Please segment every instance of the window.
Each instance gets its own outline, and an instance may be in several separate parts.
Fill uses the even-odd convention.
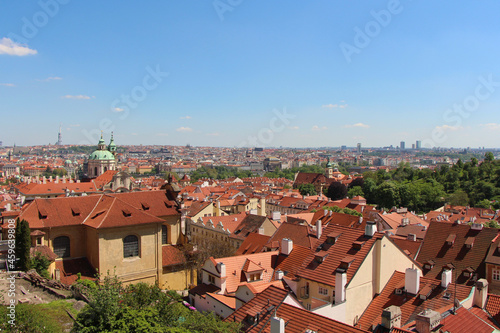
[[[492,279],[496,281],[500,281],[500,269],[498,269],[494,268],[493,270],[492,268]]]
[[[42,245],[42,237],[37,237],[37,245]]]
[[[139,256],[139,241],[137,236],[133,235],[127,235],[123,240],[123,254],[124,258],[135,257]]]
[[[59,258],[63,258],[70,257],[70,241],[69,237],[65,236],[59,236],[54,239],[53,244],[54,252]]]
[[[98,169],[96,166],[94,169],[94,175],[97,176],[98,170]]]
[[[250,281],[255,281],[260,280],[260,278],[261,274],[259,273],[252,273],[254,274],[250,274],[249,282]]]
[[[208,278],[210,284],[215,284],[215,277],[213,275],[209,275]]]
[[[319,289],[318,293],[321,295],[328,295],[328,290],[327,288],[319,287]]]
[[[168,244],[168,227],[164,225],[162,225],[162,245]]]

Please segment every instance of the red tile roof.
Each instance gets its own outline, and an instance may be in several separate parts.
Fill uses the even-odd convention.
[[[453,263],[458,274],[458,283],[471,283],[470,279],[463,276],[462,271],[468,267],[472,267],[479,275],[479,277],[484,277],[484,261],[492,241],[498,235],[498,229],[488,228],[484,228],[481,230],[473,230],[470,225],[436,222],[431,222],[420,251],[417,257],[417,262],[424,263],[430,260],[434,260],[435,264],[430,270],[424,269],[424,276],[436,279],[441,279],[442,267],[447,264]],[[475,237],[475,241],[473,247],[469,249],[465,246],[465,242],[468,237]],[[452,240],[453,237],[453,244],[449,245],[448,241]]]
[[[96,271],[86,258],[76,258],[78,259],[73,259],[57,260],[55,264],[56,268],[60,270],[60,279],[62,283],[70,285],[75,282],[78,278],[78,273],[80,273],[82,279],[95,279]]]
[[[236,252],[235,255],[249,254],[261,252],[264,248],[270,238],[269,236],[264,235],[256,233],[250,233],[246,239],[243,242]]]
[[[178,247],[171,245],[163,245],[162,248],[162,266],[169,266],[183,264],[187,261],[183,253]]]
[[[404,288],[405,284],[405,274],[401,272],[395,271],[380,294],[374,298],[360,318],[359,322],[360,328],[367,329],[381,322],[381,316],[384,309],[392,305],[400,306],[401,312],[401,322],[403,326],[416,319],[417,314],[429,308],[439,312],[444,312],[453,306],[453,302],[455,291],[455,284],[450,284],[446,290],[440,286],[441,281],[424,277],[420,277],[420,285],[419,292],[416,296],[405,292],[399,295],[395,293],[395,290]],[[468,297],[472,289],[470,286],[456,285],[456,297],[460,302]],[[423,292],[428,293],[431,290],[429,295],[426,300],[422,300],[419,295]],[[443,297],[446,291],[452,294],[448,299]],[[427,291],[423,290],[425,287]]]
[[[329,225],[324,231],[322,236],[315,244],[313,249],[301,266],[296,275],[314,281],[332,286],[335,286],[335,271],[340,265],[342,260],[349,255],[355,259],[346,270],[348,283],[354,275],[376,240],[382,238],[384,234],[376,233],[372,238],[365,236],[364,231],[357,230],[346,227],[335,225]],[[321,245],[322,247],[321,251],[325,251],[329,254],[324,261],[320,263],[315,259],[316,249]],[[328,235],[333,233],[341,233],[333,245],[328,244],[327,239]],[[358,250],[354,249],[353,244],[356,241],[363,241],[366,243]]]
[[[441,322],[442,327],[440,329],[444,332],[462,333],[479,332],[492,332],[496,329],[491,326],[473,314],[473,313],[462,307],[456,311],[456,314],[451,314],[442,319]]]
[[[288,295],[287,291],[281,289],[274,286],[271,286],[230,315],[225,321],[235,321],[240,322],[244,325],[243,332],[270,332],[270,317],[275,316],[281,318],[286,322],[286,333],[302,333],[309,329],[314,331],[343,333],[352,332],[367,332],[348,325],[316,314],[301,308],[296,307],[282,302]],[[254,325],[250,325],[246,319],[250,315],[254,315],[260,312],[258,324]]]

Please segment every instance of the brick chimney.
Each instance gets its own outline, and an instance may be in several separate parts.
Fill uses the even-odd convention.
[[[478,280],[475,285],[475,289],[473,299],[473,303],[474,305],[480,307],[478,308],[484,309],[486,305],[488,294],[488,282],[487,280],[483,278]]]
[[[382,326],[385,328],[391,330],[389,329],[397,328],[401,327],[401,310],[399,306],[391,305],[383,310],[382,317]]]
[[[416,322],[416,328],[417,332],[422,333],[431,333],[433,329],[435,329],[440,323],[441,318],[441,314],[439,312],[429,309],[427,309],[417,315]]]

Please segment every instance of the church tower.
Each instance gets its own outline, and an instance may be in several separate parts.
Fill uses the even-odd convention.
[[[115,157],[116,147],[113,140],[113,135],[111,139],[109,146],[107,148],[101,132],[101,137],[98,143],[97,148],[93,153],[89,156],[87,164],[87,173],[90,178],[96,178],[104,173],[109,170],[116,170],[116,161]],[[110,150],[113,149],[113,151]]]
[[[333,174],[334,170],[333,169],[333,165],[330,160],[329,156],[328,158],[325,171],[325,177],[328,178],[333,178]]]

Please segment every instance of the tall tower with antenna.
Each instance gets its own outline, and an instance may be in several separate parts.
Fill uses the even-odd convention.
[[[61,144],[62,146],[62,124],[60,124],[58,136],[58,141],[57,139],[56,145],[60,146]]]

